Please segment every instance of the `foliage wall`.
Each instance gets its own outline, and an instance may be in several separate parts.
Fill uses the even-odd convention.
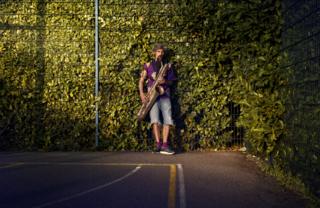
[[[136,115],[141,105],[138,94],[138,81],[143,63],[150,61],[152,57],[151,50],[154,43],[161,42],[168,46],[168,58],[174,65],[178,80],[174,86],[172,101],[176,125],[170,135],[176,148],[187,150],[213,148],[223,148],[231,144],[234,138],[244,137],[246,146],[257,154],[270,155],[284,131],[282,116],[284,112],[283,102],[279,89],[286,83],[286,79],[278,67],[279,63],[280,23],[280,6],[279,1],[250,0],[245,2],[237,1],[210,1],[206,0],[192,1],[184,0],[140,1],[100,0],[100,96],[94,99],[94,1],[1,1],[0,8],[3,13],[0,17],[1,31],[0,55],[1,113],[0,121],[1,133],[1,148],[60,150],[70,149],[75,150],[94,147],[95,120],[94,104],[98,101],[100,112],[100,148],[111,150],[144,150],[150,147],[150,131],[147,122],[137,123]],[[241,113],[240,117],[230,114],[235,109]],[[235,133],[235,129],[242,129],[240,136]]]
[[[0,17],[1,27],[0,63],[1,69],[0,77],[1,89],[1,100],[0,104],[1,110],[0,120],[1,132],[1,148],[11,147],[21,149],[75,149],[84,148],[94,145],[91,141],[94,136],[94,106],[94,98],[93,94],[94,84],[94,73],[93,44],[94,33],[92,29],[92,14],[93,2],[86,2],[82,3],[76,2],[65,3],[57,1],[1,1],[0,8],[3,13]]]
[[[290,81],[287,87],[287,100],[285,121],[288,129],[286,139],[279,144],[279,154],[274,156],[281,158],[281,164],[282,168],[289,171],[300,179],[311,188],[313,193],[320,197],[320,180],[318,176],[320,175],[320,157],[319,159],[320,145],[319,141],[320,135],[320,63],[320,50],[319,46],[320,40],[320,19],[319,15],[320,5],[320,1],[306,1],[295,4],[289,0],[283,1],[283,15],[284,21],[282,37],[282,49],[287,55],[285,61],[280,68],[290,75]]]

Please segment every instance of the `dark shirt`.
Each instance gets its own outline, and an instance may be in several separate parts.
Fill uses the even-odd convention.
[[[152,87],[155,81],[157,75],[161,67],[161,63],[157,61],[153,60],[149,65],[149,68],[146,63],[145,65],[144,63],[144,69],[146,70],[147,74],[147,84],[148,90]],[[168,81],[172,81],[176,80],[176,77],[171,66],[171,64],[165,76],[164,75],[164,79]],[[165,91],[166,92],[162,95],[158,97],[162,98],[169,97],[170,95],[170,89],[167,83],[163,83],[165,84],[161,84],[161,85]]]

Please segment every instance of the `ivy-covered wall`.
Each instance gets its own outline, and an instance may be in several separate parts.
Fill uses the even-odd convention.
[[[286,55],[286,61],[282,64],[281,69],[290,75],[289,84],[286,88],[287,96],[288,97],[286,107],[285,121],[287,128],[286,139],[278,143],[278,154],[274,155],[281,162],[280,166],[285,170],[302,180],[312,191],[318,197],[320,197],[320,160],[319,156],[320,150],[320,75],[320,0],[292,2],[288,0],[284,0],[282,8],[284,22],[282,36],[282,50]]]
[[[93,146],[92,137],[94,137],[94,125],[92,121],[94,117],[94,100],[93,91],[94,87],[93,70],[94,33],[93,29],[92,14],[94,6],[93,2],[87,1],[78,2],[45,1],[27,0],[23,1],[0,1],[0,8],[1,12],[0,19],[0,75],[0,92],[1,98],[0,105],[1,149],[13,148],[18,149],[43,149],[47,150],[62,149],[78,149]]]
[[[175,148],[185,150],[226,148],[234,144],[244,146],[251,152],[283,170],[300,178],[314,193],[319,195],[319,87],[319,1],[255,0],[242,1],[182,0],[100,0],[99,24],[100,40],[100,95],[95,99],[94,26],[94,0],[88,0],[0,0],[0,150],[18,149],[23,150],[82,150],[95,148],[95,104],[99,103],[100,133],[99,148],[103,150],[148,150],[153,144],[150,128],[146,122],[137,123],[136,115],[141,105],[138,93],[138,78],[143,64],[152,59],[151,50],[154,44],[160,42],[168,47],[168,58],[174,65],[178,80],[174,85],[172,101],[176,125],[170,136]]]
[[[15,148],[22,149],[71,150],[94,148],[95,126],[95,102],[99,102],[100,116],[100,148],[108,150],[147,150],[150,146],[150,131],[147,123],[137,123],[136,115],[141,105],[138,94],[138,79],[143,64],[151,59],[151,49],[154,43],[159,42],[164,43],[168,48],[170,61],[174,64],[178,80],[174,87],[173,96],[173,107],[176,126],[170,134],[175,147],[186,150],[216,148],[223,148],[232,144],[235,139],[243,138],[246,147],[255,153],[266,157],[274,151],[277,141],[283,137],[284,125],[282,118],[285,110],[284,99],[281,95],[282,86],[287,84],[286,74],[279,70],[280,24],[281,14],[279,1],[250,0],[245,2],[239,1],[212,1],[164,0],[160,1],[140,0],[100,0],[100,94],[98,98],[94,98],[94,1],[49,1],[23,0],[21,1],[0,1],[0,8],[3,12],[0,16],[0,92],[1,98],[0,105],[1,149]],[[239,112],[240,117],[231,112]]]

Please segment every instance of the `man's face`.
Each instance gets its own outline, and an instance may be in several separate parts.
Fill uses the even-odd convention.
[[[162,49],[157,49],[155,52],[155,56],[156,60],[161,61],[163,57],[164,53],[164,50]]]

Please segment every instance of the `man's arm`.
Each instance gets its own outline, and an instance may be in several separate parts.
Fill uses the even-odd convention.
[[[165,84],[170,87],[173,83],[173,80],[169,80],[163,79],[159,81],[159,83],[160,85]]]
[[[143,70],[140,75],[139,84],[139,92],[141,100],[143,103],[146,102],[146,98],[143,88],[144,90],[144,83],[147,77],[147,74],[145,70]]]
[[[169,64],[169,68],[170,68],[167,73],[168,73],[166,77],[159,81],[161,82],[158,83],[162,84],[165,84],[170,87],[173,85],[174,81],[176,81],[176,77],[173,71],[172,66],[173,65]]]

